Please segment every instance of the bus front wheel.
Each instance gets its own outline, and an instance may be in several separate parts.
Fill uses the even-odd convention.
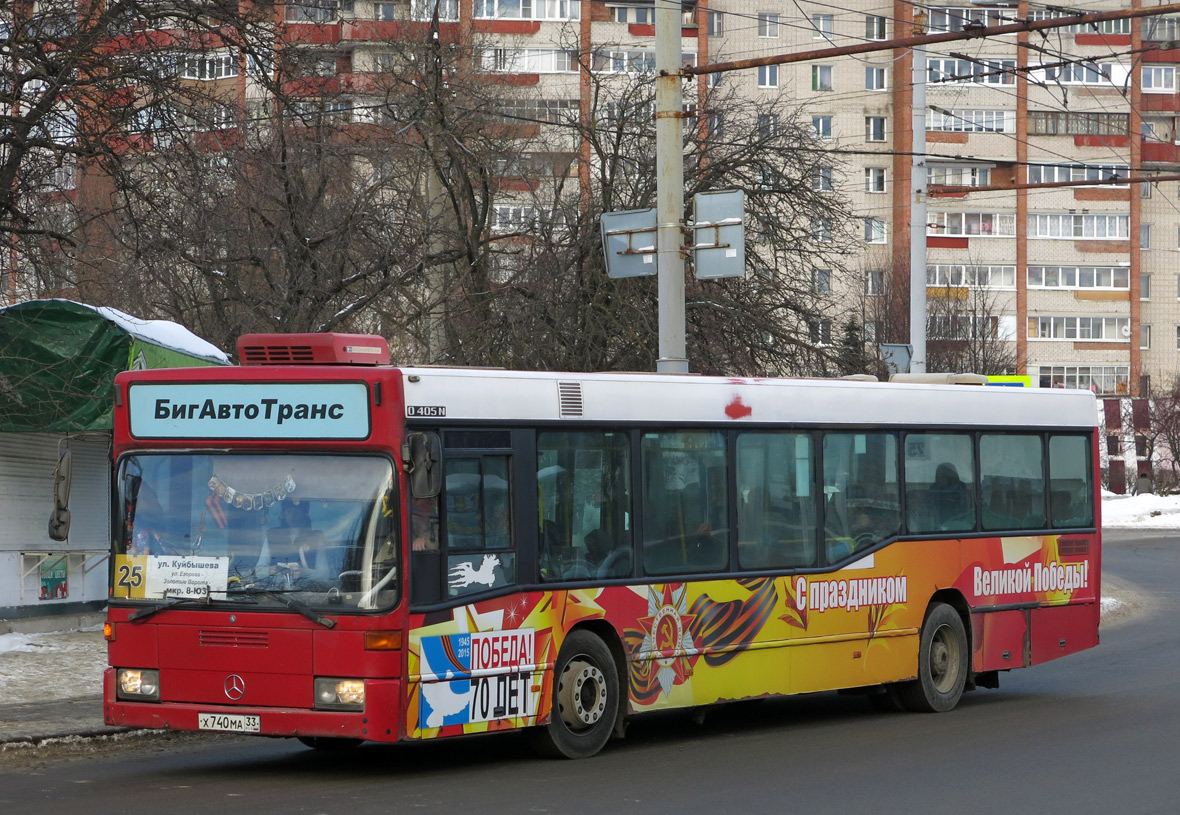
[[[569,635],[561,648],[555,669],[549,724],[531,728],[528,732],[533,749],[543,756],[555,758],[587,758],[599,752],[608,740],[613,730],[620,703],[620,683],[614,660],[609,649],[601,639],[588,631],[576,630]]]
[[[900,685],[897,690],[901,700],[909,710],[921,712],[945,712],[955,708],[965,688],[969,667],[969,654],[965,627],[959,613],[949,605],[937,602],[931,607],[921,629],[917,679]]]

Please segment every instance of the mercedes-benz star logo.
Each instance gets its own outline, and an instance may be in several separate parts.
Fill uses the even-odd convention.
[[[243,678],[236,674],[231,674],[226,679],[224,683],[224,691],[226,695],[230,700],[235,701],[239,700],[244,696],[245,684]]]

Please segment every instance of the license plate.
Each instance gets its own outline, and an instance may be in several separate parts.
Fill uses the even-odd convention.
[[[237,715],[210,713],[198,713],[198,729],[204,730],[249,733],[256,733],[260,731],[260,717],[256,715]]]

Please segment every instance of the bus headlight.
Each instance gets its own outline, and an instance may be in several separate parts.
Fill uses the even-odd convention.
[[[131,669],[119,669],[117,673],[117,696],[121,699],[125,699],[159,701],[159,670]]]
[[[365,685],[363,680],[355,679],[325,678],[315,678],[315,708],[320,709],[363,709],[365,698]]]

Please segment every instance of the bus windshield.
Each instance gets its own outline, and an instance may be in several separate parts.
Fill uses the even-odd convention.
[[[385,609],[396,603],[398,590],[397,498],[392,465],[388,458],[370,456],[181,453],[127,455],[120,462],[117,483],[119,511],[115,529],[112,598],[158,600],[187,597],[285,607],[295,604],[332,612]]]

